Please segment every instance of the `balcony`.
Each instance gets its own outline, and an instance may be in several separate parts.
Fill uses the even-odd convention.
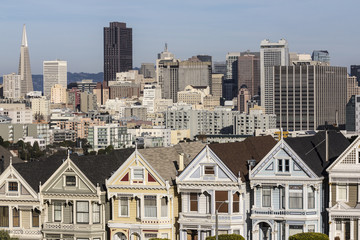
[[[186,222],[196,222],[207,223],[211,223],[215,224],[216,220],[216,218],[215,214],[211,214],[191,213],[180,213],[179,216],[179,222],[185,223]],[[219,222],[231,224],[232,223],[241,223],[243,220],[243,216],[240,214],[222,214],[220,213],[218,217],[219,221]]]
[[[252,215],[264,215],[283,216],[310,216],[318,214],[316,210],[296,210],[298,209],[290,210],[277,210],[257,209],[253,209],[251,212]]]
[[[43,230],[46,231],[58,230],[63,231],[96,231],[103,230],[103,228],[102,224],[74,224],[56,223],[45,223],[43,226]]]
[[[9,234],[11,234],[13,238],[14,237],[19,237],[23,238],[27,236],[24,235],[35,237],[33,236],[42,236],[42,234],[40,230],[24,229],[15,229],[11,230],[8,230]]]

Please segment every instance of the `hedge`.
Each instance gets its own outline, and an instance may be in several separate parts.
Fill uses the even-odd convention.
[[[328,235],[321,233],[311,233],[307,232],[309,233],[300,233],[293,235],[289,237],[289,240],[329,240],[329,239]]]
[[[218,235],[218,240],[245,240],[243,236],[236,234],[220,234],[222,235]],[[206,237],[206,240],[216,240],[216,236],[209,236],[211,237]]]
[[[163,238],[151,238],[148,240],[169,240],[171,239]]]
[[[16,238],[10,238],[9,234],[4,230],[0,230],[0,239],[3,240],[19,240]]]

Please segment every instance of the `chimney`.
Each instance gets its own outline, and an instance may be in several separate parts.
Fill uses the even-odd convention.
[[[179,156],[179,163],[178,161],[179,172],[183,171],[184,169],[184,153],[180,153]]]

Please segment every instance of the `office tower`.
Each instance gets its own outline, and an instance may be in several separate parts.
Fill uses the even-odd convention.
[[[358,86],[358,82],[356,76],[349,76],[348,74],[347,79],[347,101],[349,101],[352,96],[355,95],[360,95],[360,87]]]
[[[314,50],[311,57],[313,61],[318,61],[324,63],[328,63],[326,64],[330,65],[330,59],[329,52],[326,50]]]
[[[238,57],[242,55],[241,54],[240,52],[231,52],[227,54],[226,57],[227,70],[226,79],[230,80],[234,80],[237,79],[238,73],[238,63],[237,65]]]
[[[19,99],[21,96],[21,75],[16,75],[15,73],[11,73],[13,74],[3,75],[3,95],[5,98],[12,99]]]
[[[289,63],[289,57],[288,42],[284,39],[282,39],[277,42],[271,42],[267,39],[262,41],[261,40],[260,49],[260,71],[261,75],[260,80],[260,88],[261,106],[265,108],[265,113],[270,114],[274,114],[273,103],[274,99],[273,78],[273,66],[287,66]]]
[[[197,55],[196,58],[198,59],[202,62],[211,62],[212,64],[212,56],[208,55]]]
[[[211,94],[215,97],[222,98],[223,83],[224,79],[224,75],[222,74],[212,74],[212,78],[211,89]]]
[[[351,65],[350,68],[350,75],[352,76],[356,76],[358,83],[360,82],[360,65]]]
[[[227,71],[227,67],[226,62],[214,62],[213,67],[213,72],[211,73],[218,74],[223,74],[225,78]]]
[[[190,85],[197,86],[210,86],[211,89],[211,78],[212,66],[211,62],[204,62],[200,60],[196,57],[191,57],[193,58],[190,58],[186,61],[181,61],[179,64],[179,86],[178,91],[182,91],[184,90],[186,86]]]
[[[26,31],[26,27],[24,23],[22,37],[22,41],[20,50],[20,54],[19,67],[18,73],[21,77],[21,95],[24,96],[29,92],[33,91],[33,85],[31,72],[30,61],[28,45]]]
[[[138,72],[144,76],[144,78],[155,78],[155,67],[153,63],[142,63],[141,65],[140,72]]]
[[[51,89],[55,84],[59,84],[63,86],[65,89],[67,86],[67,61],[55,60],[53,61],[44,61],[43,64],[43,88],[44,96],[50,97],[51,93]]]
[[[345,123],[345,111],[347,100],[347,71],[346,67],[323,66],[315,65],[299,65],[295,66],[274,66],[274,104],[273,108],[277,118],[277,127],[292,131],[303,130],[316,130],[320,126],[324,126],[326,121],[330,125],[335,124],[341,128]]]
[[[346,106],[346,129],[347,131],[356,132],[360,132],[360,95],[352,95]]]
[[[258,56],[250,54],[245,54],[247,55],[239,56],[238,59],[238,81],[237,86],[241,86],[246,85],[247,89],[248,89],[251,96],[257,95],[259,94],[260,82],[260,59]]]
[[[125,72],[133,69],[133,61],[132,36],[132,28],[127,28],[126,23],[120,22],[111,22],[109,27],[104,27],[104,81],[106,82],[115,80],[117,72]]]
[[[247,103],[250,99],[251,101],[251,94],[249,90],[246,86],[247,85],[244,85],[240,87],[237,98],[237,109],[242,113],[248,113],[248,105]]]

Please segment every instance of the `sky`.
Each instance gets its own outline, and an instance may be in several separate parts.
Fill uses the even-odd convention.
[[[103,71],[103,28],[113,21],[126,22],[133,30],[133,67],[140,67],[141,63],[150,62],[155,63],[158,53],[162,51],[166,42],[168,46],[168,50],[175,54],[176,58],[185,59],[198,54],[207,54],[213,56],[213,61],[225,61],[226,53],[249,50],[258,52],[261,40],[268,39],[275,42],[282,38],[288,40],[290,52],[306,53],[311,54],[313,50],[324,49],[330,51],[331,65],[348,67],[355,64],[360,64],[360,44],[359,17],[360,1],[356,0],[253,0],[105,0],[64,0],[60,1],[38,0],[0,0],[0,75],[17,72],[19,59],[23,23],[26,24],[32,72],[34,74],[42,74],[42,61],[59,59],[68,61],[68,71],[96,73]]]

